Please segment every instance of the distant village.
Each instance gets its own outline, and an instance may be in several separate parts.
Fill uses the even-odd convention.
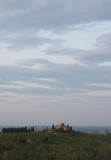
[[[48,129],[48,132],[51,133],[52,133],[56,131],[72,131],[72,126],[66,125],[63,123],[60,124],[62,125],[54,125],[56,126],[52,125],[52,128]]]

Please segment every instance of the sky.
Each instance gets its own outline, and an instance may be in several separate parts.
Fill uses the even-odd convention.
[[[75,126],[111,126],[111,0],[4,0],[0,0],[0,125],[13,125],[17,126],[28,125],[48,125],[64,123]]]

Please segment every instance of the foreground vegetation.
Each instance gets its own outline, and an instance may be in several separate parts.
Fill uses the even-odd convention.
[[[96,135],[94,134],[92,135],[80,133],[49,133],[46,131],[39,131],[41,132],[27,133],[12,133],[14,134],[8,133],[0,133],[0,160],[111,160],[111,135]],[[30,143],[22,143],[22,141],[18,141],[21,139],[28,140],[30,140]]]

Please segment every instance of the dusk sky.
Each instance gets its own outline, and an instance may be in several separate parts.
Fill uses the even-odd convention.
[[[0,125],[49,125],[63,123],[76,126],[111,126],[111,0],[0,0]]]

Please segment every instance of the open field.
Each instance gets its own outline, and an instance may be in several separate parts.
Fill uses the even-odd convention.
[[[50,134],[46,132],[48,131],[39,131],[41,132],[27,133],[20,133],[16,134],[2,133],[0,135],[0,160],[111,160],[111,135],[100,135],[92,134],[94,135],[78,133],[73,133],[69,134],[63,133],[57,134],[59,133],[53,134],[54,133]],[[21,139],[25,140],[29,140],[32,142],[30,143],[25,143],[20,141]]]

